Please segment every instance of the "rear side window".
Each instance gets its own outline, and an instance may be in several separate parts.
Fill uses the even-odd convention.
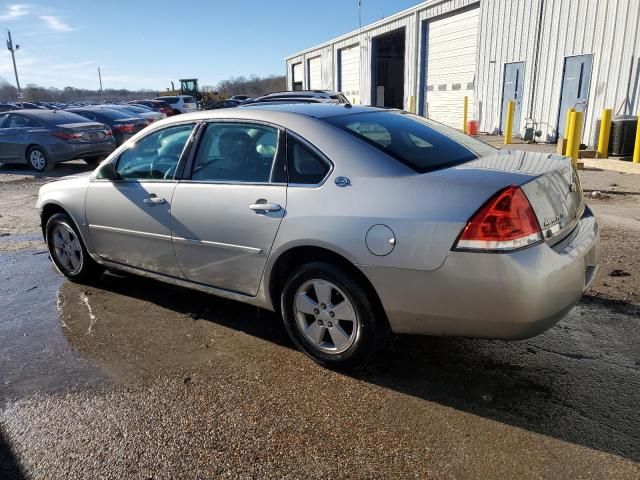
[[[254,124],[230,123],[210,123],[207,127],[199,144],[193,167],[192,180],[197,181],[266,183],[271,181],[272,172],[278,149],[278,131],[272,127]]]
[[[495,149],[482,142],[436,122],[423,118],[399,112],[372,112],[342,115],[324,119],[329,123],[378,148],[419,173],[423,173],[463,163],[487,155],[495,153]]]
[[[303,144],[290,136],[289,135],[287,151],[289,179],[289,184],[306,184],[313,185],[321,183],[329,171],[330,167],[327,163]]]
[[[183,97],[183,102],[186,103],[195,103],[195,101],[193,97],[189,96],[185,97]]]
[[[33,127],[38,126],[38,123],[31,119],[27,117],[20,115],[14,115],[9,116],[7,127],[10,128]]]
[[[175,104],[179,102],[179,99],[176,97],[163,97],[162,100],[163,101],[169,104]]]

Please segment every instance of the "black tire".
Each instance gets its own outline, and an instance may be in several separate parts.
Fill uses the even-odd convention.
[[[95,157],[90,157],[84,158],[85,163],[90,166],[94,167],[98,165],[105,157],[106,156],[93,156]]]
[[[56,213],[48,219],[45,227],[46,241],[50,255],[52,261],[60,273],[73,281],[83,283],[94,280],[104,269],[92,259],[88,253],[76,226],[73,221],[67,214],[61,213]],[[57,227],[68,228],[72,234],[71,238],[77,239],[80,249],[80,254],[75,258],[79,263],[79,268],[73,269],[69,263],[65,263],[56,247],[56,242],[60,240],[54,238]]]
[[[45,151],[40,146],[34,146],[29,148],[26,154],[27,163],[29,164],[29,167],[38,172],[47,172],[53,170],[53,166],[50,162],[48,156]]]
[[[281,310],[285,326],[290,337],[297,348],[321,365],[330,368],[349,369],[363,364],[376,352],[380,349],[387,339],[389,331],[384,314],[376,307],[377,303],[355,277],[343,269],[333,264],[324,262],[312,262],[304,265],[294,272],[285,285],[281,295]],[[330,353],[323,351],[315,345],[302,333],[295,307],[295,297],[299,290],[316,279],[329,282],[339,289],[348,300],[355,314],[358,329],[352,344],[346,350],[336,353]],[[310,326],[319,317],[303,314]],[[325,325],[326,334],[330,333]]]

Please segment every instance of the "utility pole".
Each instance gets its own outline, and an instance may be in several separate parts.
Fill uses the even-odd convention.
[[[101,70],[99,66],[98,68],[98,72],[100,88],[100,93],[101,103],[104,103],[103,88],[101,76]]]
[[[18,50],[20,48],[18,44],[14,47],[11,35],[11,31],[7,30],[8,32],[7,49],[11,52],[16,82],[18,94],[18,99],[20,100],[23,108],[23,96],[20,85],[18,75],[15,57],[15,50]]]

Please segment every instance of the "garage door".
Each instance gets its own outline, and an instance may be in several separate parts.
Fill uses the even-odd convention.
[[[293,90],[303,90],[303,67],[302,63],[298,63],[293,65],[292,71],[293,83],[292,81]]]
[[[313,90],[318,88],[318,90],[322,89],[322,76],[321,61],[321,57],[316,57],[308,60],[309,89]]]
[[[360,48],[358,44],[350,47],[344,48],[339,50],[339,85],[338,89],[354,104],[360,104]]]
[[[427,43],[423,51],[427,51],[424,114],[430,118],[458,129],[463,129],[463,96],[469,96],[469,119],[475,118],[474,92],[479,10],[475,9],[428,22]]]

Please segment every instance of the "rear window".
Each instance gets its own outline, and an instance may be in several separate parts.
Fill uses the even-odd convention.
[[[342,115],[323,119],[327,122],[368,143],[381,150],[418,172],[423,173],[463,163],[487,155],[493,154],[496,150],[488,145],[451,128],[424,118],[400,112],[378,111],[372,112]]]
[[[97,112],[93,112],[98,118],[103,117],[112,120],[121,120],[129,117],[121,111],[108,109],[101,109]]]
[[[186,97],[182,97],[184,103],[195,103],[195,101],[193,97],[189,96],[184,96]]]
[[[59,125],[73,123],[78,123],[89,122],[86,118],[74,113],[62,111],[44,111],[43,109],[42,113],[38,113],[37,118],[47,123]]]

